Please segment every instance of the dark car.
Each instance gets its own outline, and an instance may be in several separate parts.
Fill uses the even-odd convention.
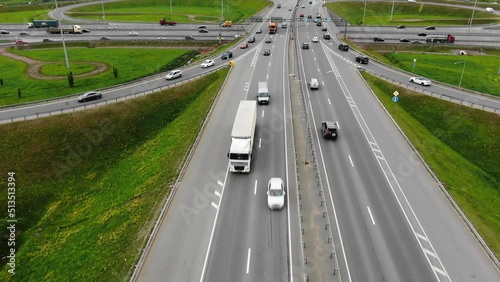
[[[323,121],[321,125],[321,131],[323,138],[337,139],[338,133],[338,123],[336,122]]]
[[[309,49],[309,43],[305,42],[303,43],[302,44],[302,49]]]
[[[262,33],[262,29],[259,28],[256,32],[256,34],[261,34]]]
[[[316,24],[316,26],[322,26],[322,22],[320,21],[319,20]]]
[[[271,50],[269,49],[263,49],[263,55],[265,56],[269,56],[271,54]]]
[[[208,33],[208,30],[206,29],[199,29],[199,33]]]
[[[231,51],[226,51],[221,55],[221,59],[225,60],[226,59],[232,58],[233,55]]]
[[[194,37],[192,36],[185,36],[185,40],[194,40]]]
[[[322,31],[327,31],[327,27],[325,26],[323,26],[322,29]]]
[[[252,43],[255,42],[255,37],[254,36],[250,36],[247,41],[248,43]]]
[[[341,44],[338,45],[338,49],[342,51],[348,51],[349,49],[349,45],[341,43]]]
[[[385,40],[383,38],[379,37],[374,37],[374,42],[384,42]]]
[[[422,32],[417,35],[419,36],[427,36],[428,34],[424,32]]]
[[[0,30],[0,34],[9,34],[10,32],[6,30]]]
[[[111,38],[107,36],[103,36],[99,39],[102,40],[111,40]]]
[[[369,60],[369,58],[365,56],[361,55],[360,55],[355,58],[356,62],[363,64],[368,64]]]
[[[437,29],[433,26],[428,26],[424,29],[429,30],[434,30]]]
[[[398,41],[405,43],[408,43],[412,41],[406,38],[402,38]]]
[[[272,39],[268,37],[268,38],[265,39],[265,43],[271,43],[272,41]]]
[[[50,39],[46,38],[41,41],[43,42],[54,42]]]
[[[326,33],[323,35],[323,39],[328,40],[332,39],[331,38],[330,34]]]
[[[304,14],[302,13],[300,13],[299,17],[304,17]]]
[[[310,13],[307,17],[308,19],[312,19],[312,15]]]
[[[78,97],[78,102],[84,102],[92,100],[101,99],[102,97],[102,93],[94,91],[89,91]]]
[[[399,25],[395,27],[398,29],[403,29],[407,27],[404,25]]]

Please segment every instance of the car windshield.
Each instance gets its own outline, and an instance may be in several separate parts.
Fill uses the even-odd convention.
[[[229,155],[229,159],[234,160],[248,160],[249,158],[249,154],[242,154],[232,153]]]
[[[280,189],[271,189],[269,192],[269,196],[281,196],[283,195],[283,191]]]

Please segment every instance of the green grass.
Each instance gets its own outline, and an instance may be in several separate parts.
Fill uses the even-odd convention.
[[[381,80],[367,74],[362,74],[384,105],[392,113],[394,118],[452,196],[496,255],[500,258],[500,181],[500,134],[500,115],[466,107],[416,93]],[[398,103],[393,103],[391,93],[396,90],[400,93]]]
[[[42,65],[41,71],[44,75],[51,76],[65,76],[69,72],[67,68],[65,63],[55,63],[53,64],[47,64],[43,66]],[[96,68],[92,65],[83,63],[73,63],[72,62],[70,71],[75,75],[86,73],[94,70]]]
[[[13,104],[63,96],[86,91],[92,89],[97,89],[129,81],[162,71],[166,71],[168,67],[173,68],[180,66],[196,55],[196,51],[176,49],[148,48],[74,48],[67,48],[70,65],[70,70],[75,74],[81,72],[82,62],[94,61],[107,64],[110,68],[105,72],[94,76],[82,78],[75,78],[75,86],[70,89],[66,78],[54,80],[42,80],[30,78],[25,72],[27,65],[19,61],[4,57],[0,57],[0,65],[12,71],[1,73],[4,85],[0,89],[0,105]],[[62,50],[59,46],[57,49],[32,49],[27,51],[11,49],[11,51],[22,56],[44,61],[64,63],[64,55]],[[49,65],[44,70],[56,75],[61,73],[65,76],[66,71],[60,68],[56,70]],[[119,78],[114,78],[112,71],[112,65],[119,70]],[[22,91],[22,98],[18,98],[17,93],[19,87]],[[170,64],[173,60],[175,67]]]
[[[178,0],[172,0],[172,13],[170,13],[170,6],[168,2],[157,0],[145,0],[140,2],[128,0],[112,3],[107,3],[104,5],[106,16],[106,20],[119,21],[156,22],[161,18],[169,18],[172,20],[180,22],[222,22],[221,2],[217,0],[192,0],[188,1]],[[250,17],[267,6],[269,2],[262,0],[232,0],[228,9],[226,3],[224,10],[224,19],[235,22],[241,22]],[[68,14],[74,17],[90,18],[91,19],[102,19],[102,7],[100,3],[71,10]]]
[[[411,26],[442,25],[468,25],[473,11],[469,9],[418,3],[396,3],[394,10],[392,22],[390,19],[392,3],[388,2],[376,2],[367,4],[365,19],[365,25],[379,25],[383,26],[403,24]],[[326,7],[340,16],[348,19],[349,23],[356,25],[362,25],[363,22],[364,2],[336,2],[334,3],[327,3]],[[496,15],[477,9],[474,15],[473,24],[477,24],[500,23],[500,17]]]
[[[2,161],[0,168],[0,184],[6,188],[7,171],[16,171],[16,198],[18,226],[17,245],[17,274],[13,277],[7,273],[7,267],[3,265],[0,275],[0,281],[124,281],[135,263],[156,218],[159,206],[168,195],[188,152],[205,117],[228,72],[226,68],[220,71],[173,89],[130,101],[93,110],[20,123],[0,125],[0,157]],[[0,221],[0,244],[6,247],[6,221],[3,217]],[[0,209],[6,212],[6,193],[0,193]],[[1,247],[1,257],[5,256],[6,248]]]
[[[461,87],[489,94],[500,96],[500,76],[498,73],[500,65],[500,55],[483,55],[461,56],[450,54],[406,53],[408,52],[391,52],[384,55],[388,60],[399,68],[410,72],[412,71],[414,59],[417,59],[416,65],[413,72],[418,75],[428,77],[438,81],[458,86],[463,72],[464,74],[462,80]]]

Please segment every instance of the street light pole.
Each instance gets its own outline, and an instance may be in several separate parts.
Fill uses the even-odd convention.
[[[393,14],[394,10],[395,0],[393,0],[392,5],[391,13],[390,18],[391,23],[393,19]]]
[[[345,23],[344,35],[343,39],[344,37],[344,41],[346,39],[346,35],[347,25],[347,19],[343,18],[345,19],[343,19]]]
[[[172,4],[172,0],[170,0],[170,5],[171,15],[173,13]]]
[[[477,0],[475,2],[475,3],[471,17],[469,25],[469,34],[471,30],[471,27],[473,20],[474,15],[477,4]]]
[[[454,64],[463,63],[464,63],[463,69],[461,75],[458,87],[460,88],[461,86],[462,81],[464,74],[465,69],[467,61],[467,60],[463,61],[457,62]]]
[[[65,43],[64,38],[64,34],[63,32],[61,22],[59,26],[60,28],[60,32],[62,40],[63,50],[65,58],[66,66],[68,70],[70,67],[68,58]],[[57,10],[58,7],[57,0],[55,0],[55,4]]]
[[[364,8],[363,17],[362,24],[363,22],[362,28],[362,32],[364,29],[365,23],[366,7],[367,3],[368,2],[364,1]]]
[[[103,20],[105,20],[105,16],[104,3],[105,2],[101,1],[102,7],[102,14]]]

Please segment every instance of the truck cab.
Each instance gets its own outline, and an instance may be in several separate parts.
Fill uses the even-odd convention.
[[[267,82],[258,82],[258,89],[257,100],[258,104],[269,104],[270,99],[269,90],[268,92]]]

